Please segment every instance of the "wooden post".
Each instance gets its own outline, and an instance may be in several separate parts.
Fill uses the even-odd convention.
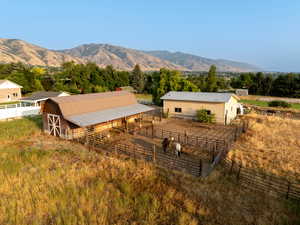
[[[286,195],[286,199],[290,198],[289,197],[290,190],[291,184],[288,180],[288,187]]]
[[[153,148],[153,161],[155,164],[156,160],[156,147],[154,143]]]
[[[215,149],[213,149],[212,154],[212,158],[211,163],[215,162],[214,161],[215,155]]]
[[[86,128],[84,128],[85,138],[85,145],[89,145],[89,140],[88,133],[88,129]]]
[[[231,163],[230,174],[231,174],[233,170],[234,164],[234,160],[231,160],[232,164]]]
[[[202,175],[202,159],[200,159],[199,164],[199,177],[203,176]]]
[[[154,138],[154,121],[152,119],[152,138]]]
[[[142,126],[141,121],[142,120],[141,113],[139,115],[139,128],[143,127]]]
[[[161,129],[161,138],[163,138],[163,129]]]
[[[163,110],[161,108],[160,110],[160,123],[162,120],[163,114]]]
[[[180,133],[178,133],[178,142],[180,142]]]
[[[185,144],[187,144],[187,131],[185,131]]]
[[[240,171],[241,173],[242,164],[240,164],[239,169],[237,175],[237,180],[241,179],[240,178]]]

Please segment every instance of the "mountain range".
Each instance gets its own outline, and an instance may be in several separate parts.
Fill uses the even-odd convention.
[[[216,65],[219,71],[242,72],[261,70],[257,67],[250,64],[220,59],[211,59],[180,52],[158,51],[143,51],[106,44],[84,44],[74,48],[61,50],[52,50],[45,48],[17,39],[0,39],[0,63],[22,62],[23,63],[33,65],[59,67],[63,62],[72,61],[79,63],[93,62],[102,67],[109,65],[113,65],[115,69],[126,70],[131,70],[138,63],[144,71],[158,70],[162,68],[174,69],[184,71],[207,71],[212,64]]]

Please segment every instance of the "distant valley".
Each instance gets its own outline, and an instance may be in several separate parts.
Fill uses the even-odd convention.
[[[56,67],[60,66],[63,62],[72,61],[79,63],[93,62],[102,67],[109,65],[113,65],[116,69],[125,70],[129,70],[133,69],[134,65],[139,64],[144,71],[149,71],[158,70],[162,68],[174,69],[184,71],[207,71],[212,64],[216,65],[219,71],[238,72],[259,71],[261,69],[253,65],[227,60],[215,59],[211,59],[180,52],[158,51],[144,51],[132,49],[106,44],[85,44],[74,48],[61,50],[52,50],[45,48],[17,39],[0,39],[0,63],[22,62],[26,64],[44,66],[51,66]]]

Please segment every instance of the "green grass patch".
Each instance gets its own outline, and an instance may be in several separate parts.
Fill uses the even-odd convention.
[[[255,106],[265,107],[269,107],[268,104],[270,102],[265,101],[253,100],[241,100],[239,101],[246,104],[257,105]],[[291,109],[296,109],[300,110],[300,104],[296,103],[291,103]]]
[[[135,95],[138,100],[151,101],[152,101],[152,95],[150,94],[135,94]]]
[[[19,101],[15,101],[11,102],[6,102],[0,103],[0,105],[4,105],[17,104],[21,102]]]
[[[0,122],[0,141],[3,140],[13,140],[17,139],[21,137],[28,136],[41,132],[42,122],[41,116],[36,116],[34,117],[25,117],[25,118],[8,121],[4,121]]]

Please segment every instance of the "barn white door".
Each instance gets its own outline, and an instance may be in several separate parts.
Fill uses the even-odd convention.
[[[48,130],[51,135],[56,136],[60,136],[61,134],[61,125],[60,116],[58,115],[52,114],[48,114]]]

